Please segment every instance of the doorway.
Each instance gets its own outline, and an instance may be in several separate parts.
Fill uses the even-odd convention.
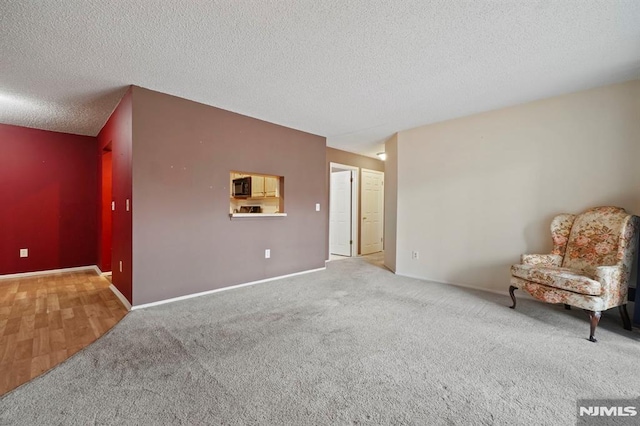
[[[100,246],[100,254],[99,267],[101,271],[106,272],[111,271],[112,253],[112,221],[113,179],[112,177],[113,169],[111,141],[102,151],[101,160],[101,198],[100,221],[101,225]]]
[[[384,214],[384,172],[362,169],[362,198],[361,202],[362,210],[361,253],[363,255],[379,252],[383,250]]]
[[[329,206],[329,258],[333,255],[349,257],[357,255],[358,215],[358,174],[359,168],[336,163],[330,163],[330,184],[329,191],[330,195]]]

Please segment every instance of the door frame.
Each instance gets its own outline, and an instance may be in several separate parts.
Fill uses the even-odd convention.
[[[381,233],[382,237],[382,244],[381,251],[384,251],[385,242],[384,235],[385,226],[384,215],[384,180],[385,172],[370,169],[362,168],[361,171],[362,173],[367,172],[380,175],[382,176],[382,189],[381,193],[382,199],[381,207],[382,209],[381,213],[382,231]],[[361,233],[359,243],[361,247],[364,247],[364,233]]]
[[[331,189],[331,174],[335,168],[338,171],[352,171],[351,194],[351,242],[351,257],[354,257],[358,255],[358,249],[359,241],[358,236],[359,216],[358,211],[359,189],[358,183],[360,167],[352,166],[333,162],[329,162],[329,210],[330,212]],[[327,259],[330,259],[331,254],[331,250],[328,243],[327,248]],[[331,231],[330,229],[329,229],[329,236]],[[329,220],[329,227],[331,226]]]

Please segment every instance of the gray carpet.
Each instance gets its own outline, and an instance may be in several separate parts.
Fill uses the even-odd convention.
[[[0,424],[25,425],[64,424],[345,424],[454,424],[458,425],[499,424],[576,424],[576,398],[601,397],[637,397],[640,389],[640,333],[622,330],[616,309],[605,314],[597,335],[599,343],[587,342],[588,325],[583,312],[521,299],[517,311],[510,310],[508,297],[396,276],[380,267],[379,258],[330,261],[328,270],[132,312],[107,335],[50,372],[13,391],[0,400]]]

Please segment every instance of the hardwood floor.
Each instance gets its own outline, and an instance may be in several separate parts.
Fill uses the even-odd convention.
[[[65,360],[100,337],[125,316],[127,310],[109,288],[110,281],[92,271],[84,271],[33,277],[0,280],[0,396],[39,375]]]

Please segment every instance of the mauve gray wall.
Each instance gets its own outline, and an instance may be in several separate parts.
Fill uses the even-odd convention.
[[[327,165],[331,162],[362,168],[384,172],[385,170],[385,162],[378,159],[333,148],[327,147],[326,151],[327,157]],[[326,179],[329,179],[328,175]]]
[[[325,138],[138,87],[133,87],[133,304],[137,305],[286,274],[324,267],[327,248],[326,238],[328,230]],[[289,216],[282,218],[229,218],[229,174],[233,170],[284,176],[285,211]],[[271,248],[271,259],[264,259],[264,251]],[[321,212],[315,212],[315,203],[321,203]]]

